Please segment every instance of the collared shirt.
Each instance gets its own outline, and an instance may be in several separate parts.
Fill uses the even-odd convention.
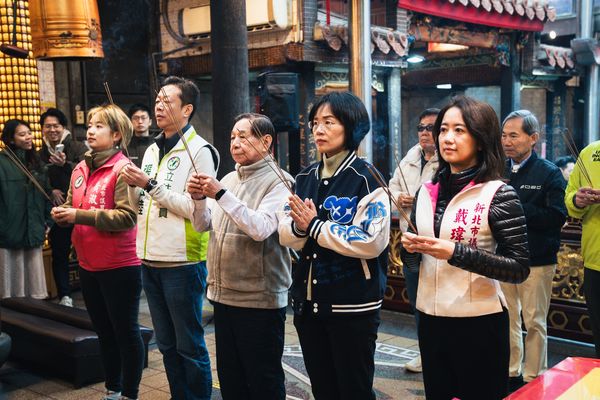
[[[533,152],[531,152],[528,157],[519,163],[514,163],[516,162],[512,159],[510,159],[511,165],[511,171],[512,173],[516,173],[520,170],[519,169],[523,167],[531,157],[532,153]]]
[[[159,148],[159,157],[161,161],[165,154],[169,153],[177,143],[180,138],[177,132],[167,139],[163,131],[161,135],[157,136],[155,140]],[[192,126],[188,122],[180,131],[185,132]]]

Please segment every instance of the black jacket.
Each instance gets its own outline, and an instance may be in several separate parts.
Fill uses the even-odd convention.
[[[46,143],[44,142],[40,151],[40,158],[44,164],[47,164],[47,173],[51,188],[54,189],[58,189],[65,193],[65,198],[68,191],[70,183],[70,179],[73,168],[81,161],[84,159],[84,155],[88,150],[84,143],[73,139],[69,134],[62,142],[64,145],[64,152],[66,156],[66,161],[63,166],[59,166],[49,163],[50,153]]]
[[[293,282],[291,287],[292,307],[296,314],[326,315],[351,316],[374,312],[381,307],[387,280],[388,237],[378,238],[385,241],[386,247],[377,257],[367,259],[364,266],[360,258],[344,255],[339,251],[319,246],[318,239],[324,227],[324,221],[337,222],[332,227],[350,242],[360,241],[362,235],[369,235],[368,222],[389,224],[389,199],[382,193],[374,193],[380,186],[368,170],[366,162],[357,157],[354,152],[350,152],[331,178],[321,179],[319,175],[320,163],[313,164],[297,175],[295,189],[296,194],[302,199],[309,198],[313,200],[319,213],[313,220],[304,235],[294,229],[295,236],[307,236],[307,240],[301,252],[299,261],[292,271]],[[371,220],[358,220],[362,209],[367,209],[381,201],[387,202],[387,207],[379,209],[382,214],[373,215]],[[309,279],[312,293],[311,303],[308,302],[307,286]],[[332,203],[339,204],[346,213],[335,214],[339,208],[331,207]],[[366,277],[366,268],[370,277]],[[365,229],[353,229],[359,227]]]
[[[474,273],[504,282],[515,283],[523,282],[529,276],[529,256],[525,220],[518,196],[512,187],[505,185],[499,188],[494,197],[490,206],[488,221],[497,246],[495,254],[475,248],[463,243],[457,243],[452,257],[448,262],[452,265]],[[478,171],[477,167],[457,174],[441,173],[440,186],[440,191],[434,216],[434,229],[438,237],[441,221],[449,201],[469,183]],[[421,253],[409,253],[402,249],[401,256],[403,263],[409,268],[418,270],[421,260]],[[414,226],[416,226],[416,202],[414,202],[411,217]]]
[[[507,160],[505,176],[509,180],[509,184],[514,187],[521,201],[526,218],[531,266],[539,266],[557,263],[557,254],[560,244],[560,231],[566,220],[567,212],[564,202],[565,189],[566,183],[559,168],[549,161],[539,158],[534,151],[528,160],[516,173],[512,173],[510,160]]]
[[[153,135],[145,136],[136,136],[134,135],[131,140],[127,147],[127,151],[129,159],[137,166],[140,168],[142,167],[142,162],[146,149],[156,141]]]

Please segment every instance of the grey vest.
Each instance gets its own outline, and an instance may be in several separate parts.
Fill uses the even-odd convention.
[[[218,205],[212,208],[212,229],[209,240],[207,261],[208,269],[208,298],[213,301],[233,306],[269,309],[281,308],[288,305],[288,290],[291,284],[291,261],[288,249],[280,245],[277,231],[263,241],[257,242],[240,230]],[[280,181],[266,161],[262,160],[249,166],[236,166],[237,170],[226,175],[221,182],[226,188],[251,209],[255,210],[259,207],[262,200]],[[293,183],[293,178],[286,172],[286,177]]]

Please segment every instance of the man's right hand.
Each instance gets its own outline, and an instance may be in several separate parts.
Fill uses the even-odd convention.
[[[414,200],[414,196],[410,196],[406,194],[400,194],[398,197],[398,204],[403,208],[411,208],[413,204]]]
[[[64,192],[58,189],[53,189],[51,193],[52,203],[55,206],[59,206],[63,204],[64,204],[65,200],[64,196]]]

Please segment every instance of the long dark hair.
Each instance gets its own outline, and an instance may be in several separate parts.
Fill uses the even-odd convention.
[[[439,136],[441,126],[445,113],[451,108],[455,107],[460,110],[467,129],[476,142],[478,147],[477,160],[478,172],[474,179],[475,183],[487,182],[491,180],[502,179],[505,166],[505,158],[501,143],[501,131],[498,118],[494,110],[489,104],[464,96],[457,96],[446,106],[439,113],[433,128],[433,136],[438,154],[440,154]],[[434,183],[439,181],[441,175],[450,170],[449,164],[440,156],[439,161],[439,167],[433,179]]]
[[[14,143],[14,139],[17,127],[20,125],[24,125],[29,129],[31,129],[29,124],[23,120],[17,119],[11,119],[6,121],[2,132],[1,138],[5,146],[9,147],[13,152],[17,151],[17,147]],[[25,161],[26,167],[30,170],[38,170],[41,164],[39,157],[33,146],[32,149],[25,151]]]
[[[309,113],[309,121],[312,121],[320,108],[328,103],[333,114],[341,123],[344,127],[345,140],[344,145],[345,149],[350,150],[356,150],[359,146],[361,141],[369,131],[371,126],[368,113],[362,101],[356,96],[349,92],[331,92],[319,98],[312,107]]]

